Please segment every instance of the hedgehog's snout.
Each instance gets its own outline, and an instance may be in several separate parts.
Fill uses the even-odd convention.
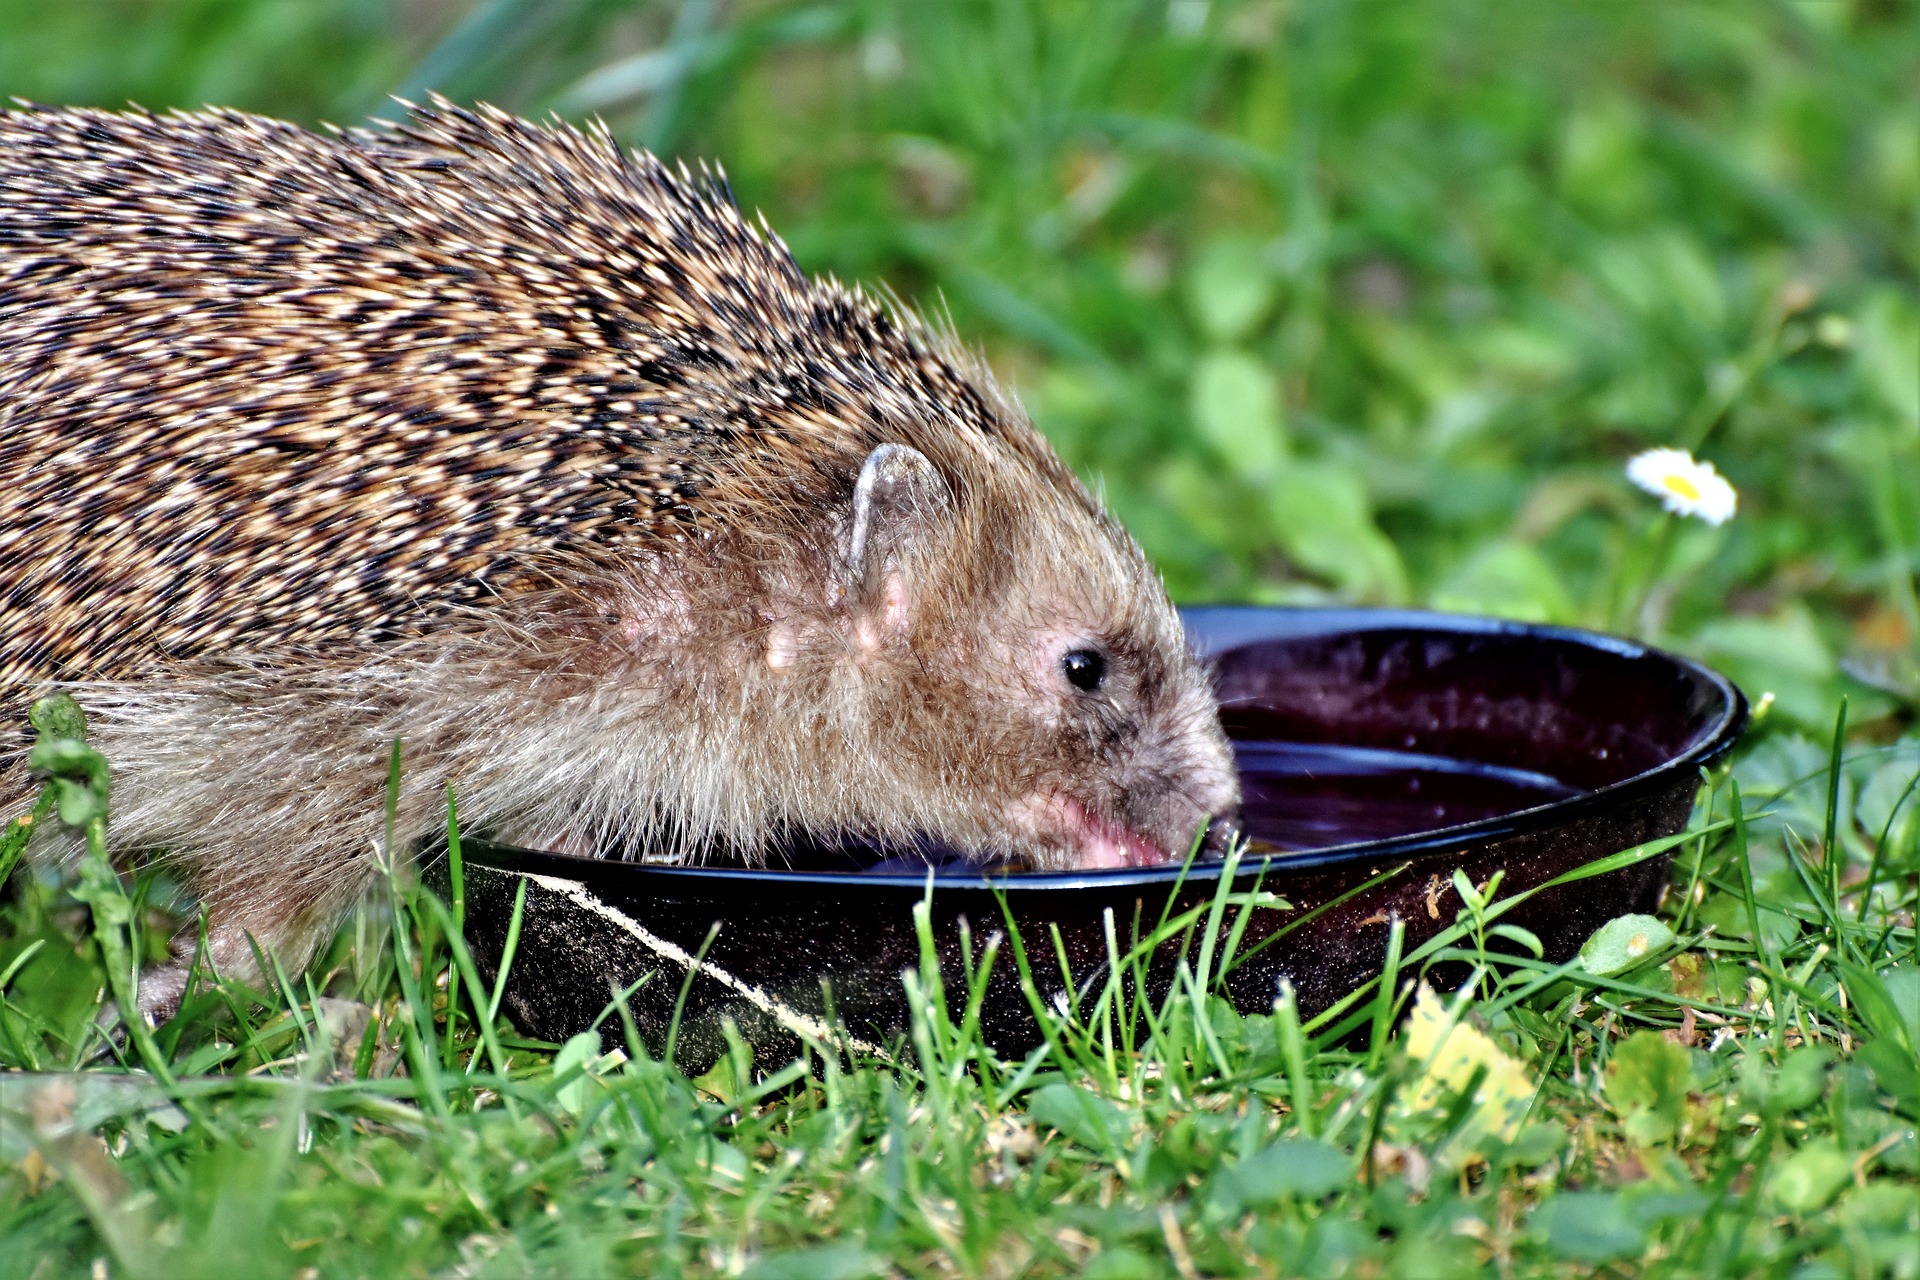
[[[1226,812],[1216,814],[1209,823],[1202,839],[1200,851],[1203,856],[1209,858],[1222,858],[1235,846],[1245,839],[1245,825],[1238,806]]]
[[[1194,743],[1191,756],[1158,793],[1143,797],[1149,812],[1142,825],[1155,834],[1157,843],[1171,860],[1184,858],[1197,847],[1200,857],[1221,857],[1243,833],[1240,792],[1229,753],[1216,751],[1214,742]]]
[[[1017,796],[1008,815],[1014,830],[1034,847],[1040,866],[1085,869],[1161,864],[1185,858],[1200,840],[1207,854],[1223,853],[1240,832],[1240,794],[1233,760],[1208,683],[1188,652],[1170,610],[1141,609],[1123,593],[1152,585],[1121,580],[1115,590],[1122,598],[1098,626],[1074,621],[1074,611],[1060,610],[1051,624],[1038,629],[1030,676],[1038,733],[1032,748],[1047,760],[1030,793]]]

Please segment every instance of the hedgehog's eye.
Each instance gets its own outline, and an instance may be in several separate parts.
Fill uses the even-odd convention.
[[[1105,658],[1097,651],[1089,649],[1075,649],[1064,654],[1061,660],[1061,670],[1068,682],[1078,689],[1088,692],[1096,691],[1103,682],[1106,666]]]

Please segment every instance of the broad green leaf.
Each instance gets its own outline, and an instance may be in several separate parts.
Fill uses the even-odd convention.
[[[1234,343],[1245,337],[1265,315],[1273,299],[1274,279],[1263,243],[1243,237],[1231,236],[1215,239],[1200,249],[1185,277],[1184,284],[1188,303],[1203,332],[1216,343]]]
[[[1523,1168],[1534,1168],[1557,1156],[1568,1144],[1568,1132],[1555,1123],[1528,1123],[1523,1126],[1501,1154],[1503,1163]]]
[[[1245,1205],[1268,1205],[1290,1198],[1316,1200],[1354,1182],[1352,1160],[1333,1146],[1319,1140],[1299,1139],[1276,1142],[1222,1172],[1224,1188]]]
[[[1767,1182],[1767,1193],[1780,1207],[1791,1213],[1810,1213],[1824,1208],[1851,1179],[1853,1161],[1848,1155],[1830,1142],[1818,1141],[1801,1148],[1774,1169]]]
[[[1784,1114],[1793,1114],[1814,1105],[1824,1096],[1831,1053],[1823,1046],[1809,1045],[1796,1048],[1785,1054],[1769,1080],[1768,1104]]]
[[[1623,1196],[1624,1206],[1636,1222],[1647,1224],[1678,1219],[1697,1218],[1713,1204],[1712,1198],[1696,1189],[1660,1189],[1659,1184],[1639,1183]]]
[[[1610,241],[1594,255],[1591,265],[1592,278],[1617,304],[1634,314],[1635,320],[1651,328],[1676,321],[1702,335],[1717,330],[1725,319],[1726,299],[1710,256],[1697,239],[1673,227],[1635,238]]]
[[[1597,976],[1610,976],[1629,970],[1649,955],[1662,951],[1672,943],[1675,936],[1670,928],[1657,918],[1649,915],[1629,914],[1610,921],[1594,932],[1580,950],[1579,957],[1582,968]]]
[[[1694,633],[1686,648],[1723,670],[1754,698],[1769,691],[1775,696],[1775,713],[1815,732],[1830,733],[1837,699],[1844,690],[1835,657],[1821,635],[1811,612],[1798,603],[1786,607],[1772,617],[1730,616],[1713,619]],[[1886,703],[1876,695],[1870,699],[1855,688],[1851,716],[1863,719]]]
[[[1877,1039],[1859,1048],[1856,1053],[1857,1060],[1868,1068],[1877,1087],[1892,1097],[1897,1110],[1910,1119],[1920,1120],[1920,1064],[1911,1053],[1887,1039]]]
[[[1910,859],[1920,851],[1920,787],[1915,786],[1916,774],[1920,774],[1920,744],[1909,741],[1896,750],[1895,757],[1880,764],[1861,784],[1854,814],[1861,827],[1876,841],[1885,830],[1888,842],[1881,856],[1887,859]]]
[[[888,1274],[890,1268],[883,1257],[852,1244],[836,1244],[812,1248],[783,1251],[763,1256],[741,1273],[743,1280],[863,1280]]]
[[[1877,975],[1907,1033],[1909,1051],[1920,1057],[1920,967],[1908,964],[1882,971]]]
[[[1805,840],[1818,841],[1823,836],[1827,797],[1827,775],[1833,707],[1829,705],[1822,740],[1817,742],[1804,733],[1775,733],[1762,740],[1735,765],[1735,772],[1747,801],[1749,834],[1756,835],[1772,834],[1784,826],[1794,828]],[[1843,769],[1841,803],[1843,813],[1853,805],[1851,776]]]
[[[1286,555],[1308,572],[1325,579],[1350,598],[1381,603],[1399,603],[1407,597],[1406,573],[1398,554],[1375,523],[1365,483],[1351,467],[1335,460],[1291,460],[1268,489],[1267,504],[1270,523]]]
[[[1233,473],[1250,482],[1265,482],[1279,471],[1286,455],[1287,443],[1277,384],[1269,367],[1242,351],[1222,349],[1204,355],[1194,368],[1190,388],[1190,409],[1195,429]]]
[[[1741,897],[1729,892],[1710,895],[1705,905],[1697,914],[1699,924],[1714,926],[1721,936],[1747,939],[1752,933],[1747,906]],[[1758,911],[1761,939],[1777,948],[1799,935],[1799,922],[1787,914],[1763,907]]]
[[[1084,371],[1070,365],[1056,365],[1048,369],[1032,392],[1022,391],[1037,424],[1069,462],[1077,466],[1097,466],[1103,460],[1097,446],[1113,414],[1103,385]]]
[[[1620,95],[1610,95],[1568,112],[1560,126],[1557,172],[1559,185],[1567,200],[1585,214],[1606,220],[1631,218],[1651,205],[1654,199],[1642,147],[1643,126],[1637,105]]]
[[[1151,510],[1171,509],[1164,512],[1174,526],[1168,533],[1187,542],[1211,548],[1230,548],[1245,552],[1265,542],[1257,517],[1250,522],[1244,501],[1223,502],[1220,467],[1210,455],[1199,450],[1170,459],[1158,479],[1163,498]],[[1138,523],[1150,533],[1153,529],[1152,516]]]
[[[104,813],[104,808],[95,790],[70,778],[58,777],[52,780],[56,798],[56,810],[62,822],[73,827],[84,827],[95,817]]]
[[[1643,1145],[1655,1145],[1672,1140],[1684,1119],[1688,1087],[1691,1081],[1691,1062],[1687,1051],[1655,1031],[1637,1031],[1614,1047],[1606,1072],[1606,1094],[1609,1105],[1623,1118],[1629,1137]]]
[[[1904,1233],[1909,1239],[1920,1240],[1920,1195],[1915,1195],[1912,1186],[1886,1182],[1869,1184],[1849,1196],[1838,1208],[1837,1217],[1850,1230],[1886,1230]]]
[[[1777,1064],[1757,1048],[1742,1057],[1739,1067],[1740,1093],[1750,1102],[1776,1115],[1792,1115],[1817,1103],[1825,1093],[1828,1069],[1832,1055],[1825,1047],[1816,1045],[1799,1047],[1784,1054]]]
[[[1852,345],[1856,364],[1868,386],[1872,387],[1900,422],[1912,429],[1920,429],[1920,354],[1920,309],[1916,309],[1904,291],[1889,287],[1877,291],[1861,312]]]
[[[1839,962],[1837,966],[1855,1006],[1877,1036],[1887,1039],[1910,1055],[1920,1051],[1920,970],[1912,967],[1892,968],[1878,974],[1869,969],[1847,962]]]
[[[1146,1255],[1126,1246],[1116,1246],[1102,1249],[1080,1272],[1084,1280],[1159,1280],[1167,1272]]]
[[[1432,592],[1431,603],[1437,609],[1495,616],[1540,623],[1565,623],[1573,620],[1575,609],[1555,569],[1532,544],[1510,540],[1497,540],[1485,544],[1459,564]]]
[[[693,1084],[702,1092],[729,1104],[734,1103],[743,1096],[749,1083],[740,1080],[731,1055],[722,1055],[709,1070],[693,1080]]]
[[[562,1078],[577,1071],[581,1073],[558,1089],[556,1100],[561,1107],[577,1116],[585,1110],[589,1079],[604,1062],[599,1032],[587,1031],[575,1035],[566,1041],[552,1060],[551,1070],[554,1078]]]
[[[1645,1249],[1646,1233],[1631,1217],[1617,1195],[1609,1192],[1564,1192],[1546,1201],[1533,1215],[1532,1226],[1555,1254],[1582,1262],[1599,1263],[1635,1256]]]
[[[84,781],[88,786],[99,787],[105,783],[109,775],[109,769],[103,756],[80,739],[65,737],[42,737],[29,752],[29,766],[36,770]]]
[[[1036,1123],[1053,1128],[1071,1140],[1095,1150],[1110,1150],[1120,1145],[1127,1132],[1126,1118],[1119,1107],[1109,1100],[1070,1084],[1052,1083],[1035,1090],[1029,1099],[1028,1114]]]

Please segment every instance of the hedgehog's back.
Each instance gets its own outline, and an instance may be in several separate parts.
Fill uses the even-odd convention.
[[[0,378],[0,691],[33,678],[115,674],[153,657],[382,632],[435,607],[484,595],[523,562],[606,546],[645,547],[692,522],[716,446],[686,371],[704,339],[695,317],[672,305],[648,261],[691,246],[685,223],[702,227],[708,263],[736,274],[792,271],[701,184],[581,135],[466,115],[421,119],[419,137],[326,137],[230,111],[168,116],[65,111],[0,114]]]

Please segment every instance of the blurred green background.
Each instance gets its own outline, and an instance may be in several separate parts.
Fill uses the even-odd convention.
[[[532,114],[603,115],[621,137],[665,154],[719,159],[745,207],[762,209],[808,269],[886,286],[932,310],[949,309],[1072,463],[1100,485],[1184,600],[1410,602],[1633,632],[1717,662],[1790,725],[1824,726],[1847,691],[1854,721],[1911,721],[1920,675],[1920,7],[1902,0],[1055,0],[863,0],[821,4],[624,0],[0,0],[0,92],[50,104],[231,105],[311,122],[352,123],[430,88]],[[1635,451],[1671,443],[1708,457],[1740,490],[1740,513],[1721,528],[1665,517],[1621,472]]]

